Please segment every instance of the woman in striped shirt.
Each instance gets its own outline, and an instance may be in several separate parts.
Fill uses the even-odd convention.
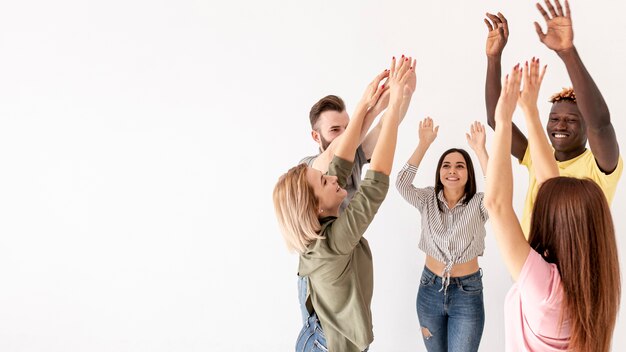
[[[419,143],[409,160],[398,175],[396,186],[403,198],[418,209],[421,214],[422,231],[419,248],[427,254],[417,299],[417,312],[425,345],[428,351],[477,351],[484,327],[484,310],[482,288],[482,277],[477,258],[484,250],[485,225],[488,215],[483,203],[484,193],[476,193],[476,183],[473,165],[469,154],[463,149],[448,149],[439,159],[435,176],[435,187],[418,188],[412,185],[419,165],[429,147],[437,136],[438,126],[434,128],[432,118],[425,118],[419,125]],[[475,121],[466,137],[470,146],[478,157],[484,173],[489,158],[485,146],[485,130],[482,124]]]

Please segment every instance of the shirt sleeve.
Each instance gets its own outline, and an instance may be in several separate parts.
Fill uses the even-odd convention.
[[[475,195],[479,197],[479,209],[481,217],[484,222],[486,222],[489,218],[488,212],[484,204],[484,193],[480,192]]]
[[[339,254],[347,254],[351,252],[358,243],[372,221],[388,191],[389,183],[389,176],[373,170],[368,170],[362,183],[347,207],[333,223],[330,229],[325,233],[329,248]]]
[[[396,182],[396,187],[403,198],[422,212],[424,206],[427,202],[428,197],[432,194],[432,190],[428,188],[417,188],[412,184],[417,171],[417,167],[406,163],[403,168],[399,171]]]
[[[337,176],[340,187],[345,188],[346,186],[348,177],[350,177],[354,163],[336,156],[334,156],[329,166],[327,174],[333,176]]]
[[[316,160],[317,156],[309,156],[300,160],[299,164],[305,164],[308,166],[312,167],[315,160]]]

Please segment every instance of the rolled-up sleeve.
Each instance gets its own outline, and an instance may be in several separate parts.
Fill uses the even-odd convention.
[[[326,234],[329,247],[339,254],[347,254],[351,252],[358,243],[373,219],[379,208],[386,196],[389,186],[389,176],[373,170],[368,170],[360,186],[345,211],[335,220],[329,233]]]

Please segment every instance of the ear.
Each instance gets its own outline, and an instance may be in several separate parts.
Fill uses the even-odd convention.
[[[321,142],[320,135],[317,131],[313,130],[311,131],[311,135],[314,141],[320,145],[321,145]]]

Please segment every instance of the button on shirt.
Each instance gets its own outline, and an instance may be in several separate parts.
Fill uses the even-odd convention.
[[[478,256],[482,255],[485,247],[484,240],[486,233],[484,225],[488,218],[488,214],[484,206],[484,193],[477,193],[465,204],[465,196],[450,210],[443,195],[443,190],[436,194],[434,187],[418,188],[412,184],[418,168],[407,163],[398,174],[396,186],[402,197],[419,210],[421,214],[422,231],[419,246],[422,251],[441,262],[446,264],[442,277],[448,277],[453,265],[467,262]],[[440,205],[442,210],[439,210],[438,204]]]

